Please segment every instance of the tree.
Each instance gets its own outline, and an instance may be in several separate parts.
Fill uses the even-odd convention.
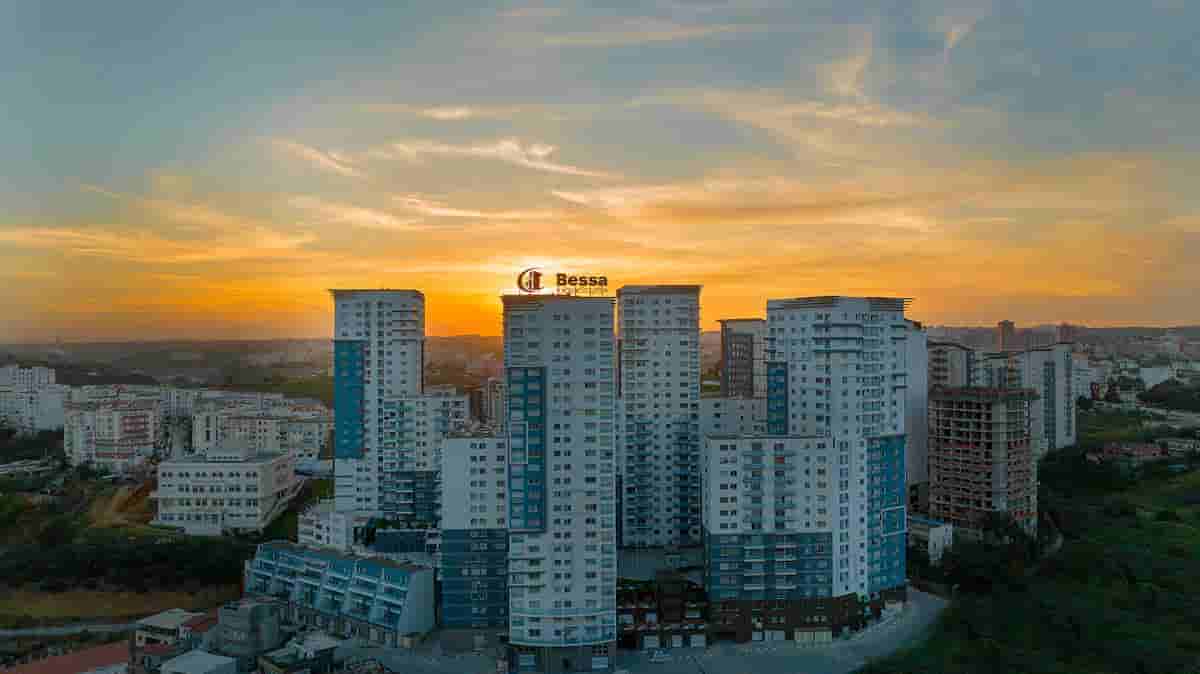
[[[1078,396],[1076,403],[1077,410],[1084,412],[1091,412],[1094,408],[1094,403],[1090,397],[1082,396]]]

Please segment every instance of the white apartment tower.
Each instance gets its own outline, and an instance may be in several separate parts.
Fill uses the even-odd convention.
[[[618,326],[620,338],[620,394],[624,409],[620,451],[622,546],[655,547],[699,543],[701,531],[699,452],[700,364],[699,335],[699,285],[657,285],[653,286],[627,286],[618,290]]]
[[[873,602],[903,594],[905,582],[905,475],[907,356],[910,325],[905,320],[906,299],[831,296],[768,300],[768,433],[778,435],[826,437],[831,444],[837,504],[828,521],[833,538],[832,597],[857,594],[859,600]]]
[[[613,297],[546,295],[505,295],[504,303],[504,349],[509,443],[509,642],[514,671],[608,671],[615,651],[617,554],[614,445],[615,378],[614,374]]]
[[[335,305],[334,346],[335,426],[335,506],[338,511],[365,511],[380,514],[384,508],[388,477],[402,470],[415,470],[415,457],[401,457],[394,438],[397,432],[393,411],[384,412],[384,400],[416,396],[422,392],[425,326],[424,295],[418,290],[331,290]]]

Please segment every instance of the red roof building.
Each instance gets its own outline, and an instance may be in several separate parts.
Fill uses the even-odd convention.
[[[78,651],[64,655],[51,657],[8,670],[6,674],[85,674],[91,671],[127,663],[129,654],[128,642],[122,641]]]

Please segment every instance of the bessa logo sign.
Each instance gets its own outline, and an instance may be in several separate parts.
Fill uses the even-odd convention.
[[[559,286],[600,286],[607,287],[607,278],[604,276],[578,276],[559,273],[556,276],[556,284]]]
[[[517,281],[518,288],[525,293],[537,293],[542,289],[541,282],[542,275],[536,267],[524,270],[519,275]]]

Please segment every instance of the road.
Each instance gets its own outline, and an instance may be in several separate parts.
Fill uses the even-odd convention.
[[[36,637],[45,636],[67,636],[85,632],[98,633],[105,633],[129,631],[136,628],[136,623],[129,623],[125,624],[85,624],[49,627],[43,627],[12,629],[0,629],[0,638]]]
[[[672,662],[649,664],[647,653],[620,651],[616,659],[616,668],[629,670],[632,674],[848,674],[864,666],[870,660],[884,657],[922,638],[949,602],[944,599],[910,588],[910,600],[903,612],[850,638],[819,646],[799,647],[790,642],[747,644],[718,643],[707,649],[671,649]],[[390,669],[407,674],[494,674],[495,662],[491,657],[472,655],[436,655],[427,651],[414,653],[392,649],[350,647],[339,650],[339,654],[376,657]]]

